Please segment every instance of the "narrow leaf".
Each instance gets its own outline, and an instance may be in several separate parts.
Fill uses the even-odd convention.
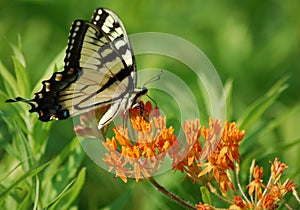
[[[42,209],[54,209],[52,210],[59,209],[70,209],[70,207],[80,192],[83,186],[85,179],[86,170],[84,167],[79,173],[78,177],[74,180],[70,182],[60,194],[51,202]]]
[[[10,191],[16,187],[17,187],[17,185],[27,178],[31,177],[37,174],[41,171],[47,166],[51,163],[49,162],[40,166],[29,171],[24,174],[19,178],[14,181],[10,186],[6,187],[6,189],[0,193],[0,202],[1,204],[8,195],[9,195]]]
[[[16,81],[15,79],[8,69],[4,66],[2,62],[0,60],[0,74],[3,80],[6,92],[9,96],[14,93],[13,87],[16,87]]]
[[[288,86],[287,86],[286,82],[288,78],[284,76],[284,78],[280,80],[262,97],[257,100],[246,110],[242,116],[238,121],[241,129],[246,129],[246,130],[254,124],[262,115],[274,102],[280,95]]]
[[[210,194],[207,188],[205,187],[200,187],[201,194],[202,196],[202,202],[203,200],[204,204],[208,204],[211,205],[212,203],[211,195]]]
[[[59,67],[63,65],[62,64],[63,58],[65,54],[65,49],[58,54],[48,66],[45,70],[43,76],[42,74],[41,78],[36,84],[33,89],[33,93],[34,92],[40,91],[41,87],[42,87],[41,82],[50,78],[54,71],[57,71],[57,69],[56,65],[59,64]],[[58,68],[59,70],[61,69],[59,68]]]
[[[29,77],[28,73],[22,63],[15,57],[13,57],[13,60],[15,71],[17,82],[16,94],[19,95],[24,96],[28,96],[30,91],[29,90],[30,88]]]
[[[60,165],[66,160],[75,149],[77,147],[79,147],[79,143],[77,138],[74,138],[62,151],[52,162],[52,164],[46,169],[44,175],[45,173],[45,180],[47,184],[48,179],[50,179],[56,174],[59,169]]]

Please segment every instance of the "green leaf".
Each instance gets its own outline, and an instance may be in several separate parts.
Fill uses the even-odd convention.
[[[12,128],[10,129],[14,128],[14,132],[15,132],[11,139],[13,139],[12,144],[8,144],[5,148],[8,153],[13,156],[20,161],[22,161],[26,160],[22,166],[26,172],[27,171],[31,168],[31,166],[35,165],[34,156],[33,158],[31,147],[29,144],[28,137],[24,134],[16,121],[12,121]]]
[[[232,79],[228,79],[225,84],[224,87],[224,91],[226,95],[226,119],[230,120],[232,116],[232,99],[233,85],[233,81]]]
[[[26,179],[33,176],[37,174],[41,171],[47,166],[48,166],[50,162],[48,162],[36,168],[33,168],[24,174],[19,178],[14,181],[10,186],[6,187],[6,189],[0,193],[0,205],[3,201],[4,203],[5,198],[8,196],[12,189],[14,189],[20,183]]]
[[[82,168],[77,178],[69,183],[61,193],[51,202],[42,209],[54,209],[52,210],[59,209],[70,209],[70,207],[80,192],[85,180],[86,169],[84,168]]]
[[[36,179],[35,186],[35,191],[36,189],[35,194],[35,198],[33,210],[38,209],[38,205],[40,193],[39,194],[40,190],[40,181],[38,176],[34,177],[36,178],[35,181]]]
[[[18,202],[18,209],[21,210],[28,209],[31,205],[32,204],[31,199],[32,194],[31,191],[28,191],[25,197],[26,198],[23,198],[20,202],[19,204]]]
[[[34,118],[30,118],[30,122],[33,122],[32,131],[32,142],[33,140],[32,147],[32,152],[35,158],[38,159],[42,158],[42,157],[45,153],[46,148],[48,140],[49,140],[50,132],[51,126],[52,128],[53,123],[52,121],[50,122],[45,123],[38,120],[39,119],[35,116],[32,117]]]
[[[21,51],[22,46],[20,36],[18,38],[18,46],[16,46],[12,44],[11,43],[11,47],[14,53],[14,57],[19,61],[21,65],[25,68],[26,64],[25,59],[22,52]]]
[[[76,149],[76,148],[80,148],[79,142],[77,138],[74,138],[62,151],[52,162],[50,166],[46,169],[44,174],[45,176],[45,180],[43,180],[47,183],[58,171],[62,163],[68,158],[69,158]]]
[[[280,80],[263,96],[254,102],[244,113],[240,118],[238,121],[238,125],[239,124],[241,129],[246,129],[246,130],[254,124],[262,115],[275,101],[285,89],[287,89],[288,85],[286,83],[288,77],[285,77]]]
[[[202,196],[202,200],[204,204],[207,204],[212,205],[212,201],[211,196],[207,188],[205,187],[200,187],[201,194]]]
[[[70,181],[72,177],[74,177],[77,172],[82,160],[85,155],[86,154],[82,151],[77,138],[74,138],[52,162],[50,166],[46,169],[43,178],[43,182],[42,187],[44,192],[46,192],[49,196],[41,198],[43,203],[49,203],[53,198],[53,197],[57,195],[57,192],[61,192],[64,188]]]
[[[36,84],[33,89],[33,92],[36,92],[41,90],[41,86],[42,86],[41,82],[46,79],[51,77],[54,71],[58,71],[56,70],[61,68],[57,68],[57,66],[55,65],[59,64],[59,67],[62,66],[62,62],[65,54],[65,49],[58,54],[48,66],[44,72],[44,73],[41,77],[41,78]]]
[[[29,77],[28,73],[22,63],[15,57],[13,57],[13,60],[15,71],[17,82],[17,87],[19,88],[15,88],[16,92],[16,95],[27,96],[28,96],[30,92]]]
[[[29,160],[25,160],[21,162],[16,165],[12,170],[7,173],[9,174],[3,175],[3,179],[1,176],[0,179],[0,183],[1,183],[14,172],[26,161],[27,161]]]
[[[2,62],[0,60],[0,74],[3,80],[3,81],[5,88],[7,94],[11,96],[13,93],[14,95],[14,87],[16,87],[16,83],[17,84],[15,79],[8,69],[4,66]],[[3,93],[2,93],[3,95],[5,94]]]

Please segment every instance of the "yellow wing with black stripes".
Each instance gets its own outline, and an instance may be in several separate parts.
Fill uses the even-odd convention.
[[[106,9],[100,8],[95,11],[91,22],[82,20],[75,20],[71,26],[66,54],[64,61],[65,63],[64,70],[53,74],[50,79],[42,82],[43,86],[40,92],[35,93],[35,97],[29,100],[19,97],[7,100],[7,102],[14,102],[21,101],[31,104],[30,112],[38,112],[40,121],[48,121],[54,119],[60,120],[103,106],[110,106],[106,113],[102,116],[97,127],[101,128],[107,124],[121,111],[129,108],[136,103],[141,96],[147,93],[147,88],[136,88],[136,66],[133,51],[124,27],[121,21],[114,13]]]

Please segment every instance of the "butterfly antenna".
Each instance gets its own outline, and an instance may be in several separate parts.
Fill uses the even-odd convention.
[[[163,72],[161,69],[160,72],[158,75],[151,78],[147,81],[145,82],[143,86],[145,87],[147,85],[153,82],[160,80],[160,78]]]
[[[8,99],[4,102],[10,103],[17,102],[22,102],[29,103],[32,101],[19,97],[18,97],[14,99]]]
[[[151,97],[147,94],[146,96],[155,104],[155,108],[157,108],[157,102]]]
[[[31,106],[31,110],[33,110],[35,107],[34,103],[32,101],[34,100],[30,100],[19,97],[18,97],[14,99],[8,99],[4,102],[10,103],[19,102],[23,102],[29,104]]]

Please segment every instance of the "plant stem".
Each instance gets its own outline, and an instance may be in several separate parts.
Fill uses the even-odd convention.
[[[157,183],[155,179],[151,178],[149,178],[149,181],[160,191],[172,200],[176,202],[187,209],[196,210],[196,207],[193,206],[184,201],[175,195],[170,192],[159,184]]]

